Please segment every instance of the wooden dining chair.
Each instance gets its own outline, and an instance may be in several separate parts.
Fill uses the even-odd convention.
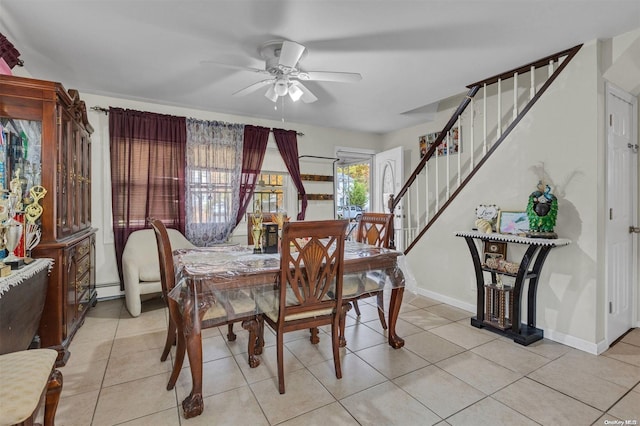
[[[173,389],[182,367],[186,351],[186,340],[183,332],[184,322],[179,304],[176,300],[169,295],[175,287],[175,275],[173,257],[170,241],[165,225],[158,219],[150,218],[149,221],[155,232],[158,251],[163,297],[167,304],[169,312],[169,320],[167,337],[163,351],[161,361],[165,361],[172,345],[177,341],[176,348],[176,356],[171,376],[167,385],[167,390]],[[256,320],[256,306],[254,301],[248,293],[242,292],[235,292],[232,297],[225,295],[210,303],[204,304],[205,308],[198,308],[198,313],[202,328],[214,327],[227,324],[229,328],[228,340],[232,341],[236,339],[232,329],[233,322],[249,320]],[[249,339],[248,348],[249,364],[253,367],[257,366],[259,362],[255,357],[256,351],[260,351],[262,347],[262,335],[256,335],[252,328]],[[214,294],[210,293],[204,297],[211,298]]]
[[[336,378],[342,378],[339,351],[339,327],[342,308],[342,285],[344,254],[344,237],[347,224],[346,220],[329,220],[285,223],[283,228],[280,272],[278,286],[275,292],[265,292],[256,296],[256,300],[262,313],[262,317],[276,333],[277,339],[278,382],[280,395],[285,393],[283,364],[284,346],[284,334],[295,330],[310,329],[312,333],[312,342],[317,342],[313,335],[319,326],[331,324],[332,345]]]
[[[350,309],[349,303],[353,304],[354,310],[359,318],[361,314],[358,304],[359,299],[377,296],[378,315],[383,329],[387,329],[384,313],[384,309],[383,290],[385,281],[383,276],[374,272],[364,274],[350,274],[344,277],[343,290],[343,303],[345,306],[345,312]],[[392,230],[393,214],[379,213],[363,213],[357,229],[355,240],[359,242],[384,248],[388,248]],[[343,321],[340,332],[342,346],[346,345],[346,341],[344,338],[344,329],[345,325]]]

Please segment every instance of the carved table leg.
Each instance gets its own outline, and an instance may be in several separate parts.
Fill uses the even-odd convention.
[[[257,320],[254,318],[250,320],[246,320],[242,322],[242,327],[249,331],[248,350],[248,362],[250,367],[254,368],[260,365],[260,361],[255,355],[256,350],[259,331],[259,325]]]
[[[193,292],[193,299],[187,299],[188,303],[184,303],[183,323],[183,333],[185,333],[187,355],[189,359],[192,382],[192,390],[188,397],[183,400],[182,404],[185,418],[189,418],[197,416],[201,414],[204,408],[202,396],[202,372],[203,368],[202,357],[202,345],[200,319],[200,313],[197,308],[199,306],[197,292]],[[205,309],[202,314],[207,310]]]
[[[396,334],[395,328],[401,305],[403,296],[404,288],[397,285],[395,285],[392,289],[389,308],[388,331],[388,339],[389,345],[396,349],[400,348],[404,346],[404,340]],[[399,268],[395,268],[390,275],[395,283],[400,283],[404,278]]]

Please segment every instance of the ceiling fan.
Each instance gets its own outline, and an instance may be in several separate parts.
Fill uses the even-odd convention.
[[[306,103],[316,102],[317,98],[301,81],[356,82],[363,78],[359,73],[319,71],[303,71],[298,63],[308,54],[306,47],[296,42],[285,40],[273,40],[263,44],[259,50],[261,57],[265,59],[265,69],[238,66],[215,63],[217,65],[249,71],[270,76],[270,78],[256,82],[247,87],[237,91],[232,95],[237,96],[247,95],[267,86],[269,86],[264,96],[275,103],[279,97],[289,95],[294,102],[300,100]]]

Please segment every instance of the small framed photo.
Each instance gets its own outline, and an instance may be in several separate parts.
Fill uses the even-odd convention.
[[[493,258],[502,259],[506,261],[507,257],[507,243],[505,242],[488,241],[484,241],[484,263],[486,263],[488,258]]]
[[[497,228],[498,232],[502,234],[507,234],[525,236],[529,230],[529,222],[527,213],[524,211],[500,211],[498,215]]]
[[[462,151],[461,150],[459,135],[459,131],[457,127],[450,130],[448,136],[445,136],[441,144],[437,148],[435,152],[435,156],[445,156],[449,154],[456,154]],[[419,137],[420,158],[424,157],[428,151],[438,138],[440,132],[434,132]]]

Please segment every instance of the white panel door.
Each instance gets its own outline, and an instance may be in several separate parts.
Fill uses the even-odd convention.
[[[375,180],[374,185],[375,195],[375,200],[374,211],[389,213],[387,205],[390,195],[394,195],[398,193],[402,187],[404,175],[403,166],[403,152],[402,147],[396,147],[375,155]],[[400,250],[404,250],[404,238],[403,209],[401,203],[396,208],[394,212],[395,247]]]
[[[637,251],[637,240],[639,234],[630,232],[630,226],[638,226],[636,209],[638,197],[637,174],[638,141],[636,132],[637,126],[637,106],[635,98],[611,85],[607,85],[607,219],[606,230],[607,322],[607,343],[611,343],[634,326],[634,303],[638,286],[637,269],[638,256]]]

